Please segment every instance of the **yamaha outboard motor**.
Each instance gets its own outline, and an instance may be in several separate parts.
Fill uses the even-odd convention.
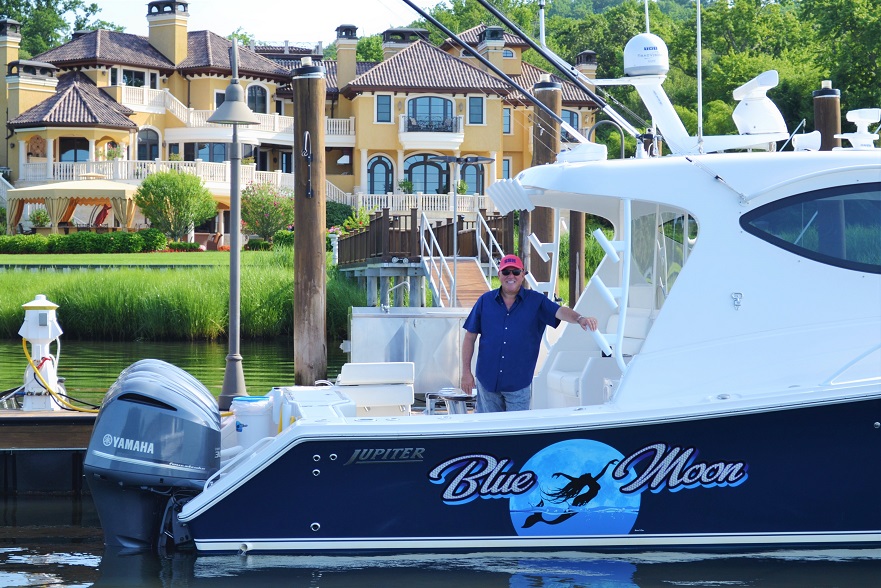
[[[220,415],[216,400],[206,387],[185,371],[159,360],[142,360],[125,369],[106,394],[97,418],[85,460],[84,468],[104,532],[106,546],[138,550],[151,550],[156,547],[166,510],[201,491],[207,479],[218,470],[220,463]]]

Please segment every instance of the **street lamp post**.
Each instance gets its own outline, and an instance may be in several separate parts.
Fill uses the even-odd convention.
[[[453,281],[451,289],[452,306],[457,304],[457,273],[458,241],[458,187],[461,177],[461,166],[467,164],[482,164],[494,161],[492,158],[476,156],[463,157],[449,156],[435,156],[428,158],[431,161],[445,162],[449,164],[455,164],[455,172],[453,175],[453,205],[454,219],[453,242]]]
[[[206,121],[211,123],[232,125],[230,196],[230,284],[229,311],[229,350],[226,360],[226,368],[221,393],[218,399],[219,409],[228,410],[234,397],[239,396],[247,396],[240,351],[240,310],[241,298],[240,277],[241,255],[241,198],[240,183],[241,161],[241,146],[238,139],[238,128],[240,124],[251,125],[259,122],[244,100],[244,91],[238,80],[237,44],[234,40],[229,50],[232,77],[225,93],[225,100]]]

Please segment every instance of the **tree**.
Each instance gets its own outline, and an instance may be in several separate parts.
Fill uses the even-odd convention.
[[[239,45],[247,47],[253,44],[258,44],[255,39],[254,35],[245,31],[243,27],[240,26],[227,37],[228,40],[237,41]]]
[[[0,0],[0,14],[18,21],[22,23],[21,58],[27,58],[42,53],[63,43],[73,31],[103,29],[122,31],[123,27],[95,18],[101,10],[96,3],[88,3],[84,0]]]
[[[135,194],[134,201],[154,228],[156,228],[177,241],[182,240],[192,226],[199,224],[216,214],[216,204],[210,192],[204,185],[200,177],[179,171],[173,170],[165,172],[158,172],[147,176]]]
[[[289,226],[294,223],[294,202],[292,193],[267,183],[259,184],[252,183],[245,188],[242,193],[242,218],[249,231],[258,235],[266,241],[271,241],[276,232]]]

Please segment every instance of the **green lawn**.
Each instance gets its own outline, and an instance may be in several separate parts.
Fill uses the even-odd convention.
[[[183,265],[206,265],[229,266],[230,252],[205,251],[203,252],[163,252],[145,253],[71,254],[0,254],[0,266],[27,265],[37,266],[44,265],[88,265],[97,266],[101,265],[116,266]],[[249,254],[245,251],[244,256]]]

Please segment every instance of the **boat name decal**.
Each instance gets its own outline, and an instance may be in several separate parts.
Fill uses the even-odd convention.
[[[624,493],[636,493],[648,489],[655,493],[659,492],[666,486],[671,492],[698,487],[734,487],[744,482],[748,478],[746,462],[719,462],[713,463],[695,462],[698,455],[696,448],[668,447],[662,443],[656,443],[642,448],[624,459],[617,465],[612,474],[615,479],[620,480],[628,476],[630,469],[642,460],[651,459],[647,467],[631,482],[621,487],[620,491]]]
[[[478,498],[506,498],[527,492],[536,482],[536,474],[530,471],[510,472],[513,462],[506,458],[499,460],[492,456],[483,454],[471,454],[452,458],[435,467],[428,475],[431,482],[437,484],[447,484],[442,493],[445,504],[463,504]],[[451,480],[447,483],[448,476],[452,476]]]
[[[112,447],[116,449],[123,449],[148,454],[154,454],[154,444],[151,442],[141,441],[139,440],[113,436],[109,434],[105,434],[102,440],[105,447]]]
[[[350,458],[344,465],[359,464],[368,464],[394,462],[422,462],[425,448],[416,448],[408,447],[406,448],[380,449],[356,449]]]

